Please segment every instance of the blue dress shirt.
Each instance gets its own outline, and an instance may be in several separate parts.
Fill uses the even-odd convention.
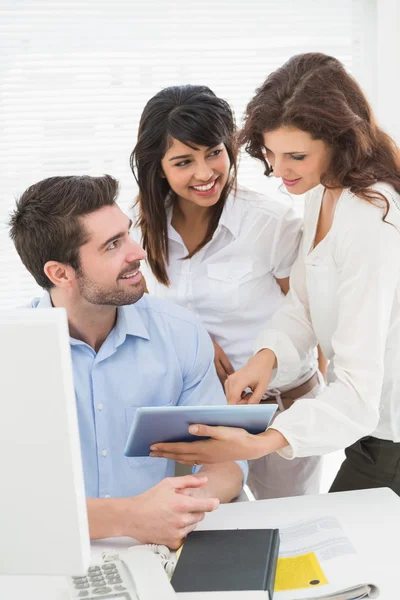
[[[118,307],[116,324],[97,353],[85,342],[70,338],[86,495],[88,497],[125,497],[137,495],[152,487],[166,477],[174,475],[174,463],[170,460],[158,458],[128,458],[124,456],[125,443],[136,411],[139,406],[159,406],[225,404],[226,400],[213,363],[213,348],[209,335],[197,319],[189,311],[171,303],[156,299],[146,294],[136,304]],[[36,308],[51,307],[50,295],[46,293],[40,300],[35,300],[31,305]],[[247,462],[239,462],[245,478],[247,474]]]

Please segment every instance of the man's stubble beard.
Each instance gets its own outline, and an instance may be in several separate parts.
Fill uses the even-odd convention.
[[[117,306],[130,305],[136,303],[144,295],[144,289],[142,280],[131,289],[123,290],[116,287],[112,290],[103,288],[86,277],[82,274],[78,274],[77,280],[79,291],[82,297],[88,302],[95,305],[110,306]]]

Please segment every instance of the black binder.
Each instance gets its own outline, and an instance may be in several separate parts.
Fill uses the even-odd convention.
[[[269,593],[269,599],[272,600],[279,547],[279,531],[275,529],[250,529],[240,530],[229,530],[195,531],[189,534],[185,541],[172,578],[171,583],[176,592],[191,592],[264,591]]]

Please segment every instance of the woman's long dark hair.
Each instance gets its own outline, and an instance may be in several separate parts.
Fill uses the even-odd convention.
[[[269,75],[247,107],[243,128],[239,134],[239,141],[250,155],[262,161],[266,167],[266,174],[270,175],[272,170],[264,155],[263,133],[285,126],[296,128],[309,133],[313,139],[324,140],[332,149],[332,159],[327,172],[320,178],[323,186],[348,188],[355,194],[372,203],[383,200],[386,207],[385,218],[389,209],[388,199],[369,187],[378,182],[390,183],[400,194],[400,165],[398,148],[392,139],[376,125],[372,111],[364,94],[356,81],[336,58],[319,53],[307,53],[293,57],[280,68]]]
[[[140,120],[137,143],[130,156],[130,165],[139,187],[139,193],[135,204],[139,206],[139,215],[136,225],[140,227],[142,235],[142,244],[147,253],[147,259],[154,275],[159,282],[168,286],[169,280],[166,268],[169,260],[167,226],[167,208],[176,201],[176,195],[171,189],[166,178],[162,176],[161,161],[171,144],[171,139],[174,138],[191,147],[195,145],[211,147],[224,143],[230,159],[230,175],[219,200],[213,207],[207,231],[203,240],[186,258],[190,258],[210,240],[217,227],[226,199],[236,180],[237,165],[233,139],[236,131],[234,116],[229,104],[218,97],[206,86],[183,85],[165,88],[149,100],[145,107]]]

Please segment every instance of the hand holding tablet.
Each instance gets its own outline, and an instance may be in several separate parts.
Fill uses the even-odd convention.
[[[208,431],[213,438],[215,432],[230,438],[234,438],[238,445],[237,451],[240,452],[240,441],[245,437],[255,437],[266,430],[278,406],[268,404],[264,405],[238,405],[194,406],[138,407],[131,428],[125,450],[125,456],[150,456],[150,447],[165,442],[172,442],[166,452],[163,448],[162,456],[175,459],[184,464],[192,464],[196,462],[190,455],[195,449],[194,444],[204,444],[207,440],[201,427],[198,435],[189,434],[189,427],[193,424],[203,424],[212,428]],[[222,459],[217,456],[208,462],[218,462]],[[171,452],[175,456],[166,456]],[[238,459],[247,457],[239,455]],[[222,460],[231,460],[229,457]]]

